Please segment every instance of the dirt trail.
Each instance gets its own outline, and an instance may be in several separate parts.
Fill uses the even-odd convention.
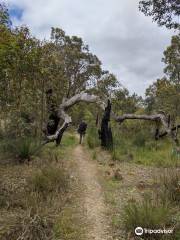
[[[87,220],[88,226],[86,240],[108,240],[107,225],[106,217],[105,216],[105,212],[106,210],[104,202],[103,193],[100,185],[98,182],[98,178],[97,167],[96,163],[91,160],[88,154],[83,147],[79,145],[75,148],[73,153],[73,157],[76,163],[80,180],[84,186],[83,190],[82,191],[82,198],[84,203],[84,207],[86,215],[85,217]]]

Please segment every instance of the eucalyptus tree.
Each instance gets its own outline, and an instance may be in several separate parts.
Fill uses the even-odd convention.
[[[11,24],[10,17],[9,19],[9,14],[7,6],[3,3],[0,3],[0,25],[5,25],[3,26],[9,27]]]
[[[143,0],[139,2],[139,9],[147,16],[151,16],[153,20],[153,21],[157,22],[159,26],[165,26],[170,29],[179,29],[180,31],[179,15],[180,17],[180,1],[178,0]]]
[[[164,52],[164,56],[162,60],[166,65],[165,66],[164,71],[165,75],[163,78],[159,79],[147,88],[146,93],[146,98],[147,110],[151,112],[154,111],[162,110],[165,112],[172,113],[170,114],[174,116],[174,118],[179,118],[180,116],[180,36],[178,35],[172,37],[171,45],[167,47],[167,48]]]

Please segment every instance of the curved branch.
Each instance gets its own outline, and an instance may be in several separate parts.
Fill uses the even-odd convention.
[[[105,104],[101,101],[99,97],[95,95],[91,95],[85,92],[82,92],[78,94],[69,99],[63,99],[62,105],[61,103],[58,110],[58,117],[62,120],[64,121],[62,125],[55,133],[55,134],[47,136],[46,137],[49,142],[52,141],[57,141],[57,144],[59,144],[61,139],[64,132],[69,126],[72,122],[72,120],[71,118],[66,112],[69,108],[80,102],[92,103],[96,103],[103,109],[105,109]]]
[[[61,109],[67,110],[68,109],[74,105],[80,102],[94,103],[95,102],[99,105],[100,105],[102,109],[105,109],[105,104],[100,100],[99,96],[93,95],[92,93],[92,95],[85,92],[81,92],[81,93],[75,95],[69,99],[64,99],[62,104],[59,107],[59,111],[61,111]],[[61,112],[59,112],[60,114],[61,116]]]
[[[164,117],[162,114],[146,115],[142,115],[130,114],[124,114],[124,115],[117,117],[116,116],[116,121],[120,123],[121,123],[125,120],[128,119],[132,119],[147,120],[156,121],[161,119],[162,117],[162,116]]]
[[[163,137],[165,135],[169,135],[175,143],[177,146],[179,143],[177,138],[177,134],[174,133],[174,130],[177,128],[172,128],[168,118],[167,117],[164,113],[158,113],[160,114],[147,115],[143,115],[129,114],[125,114],[121,116],[117,117],[116,116],[116,121],[120,123],[121,124],[124,120],[129,119],[147,120],[151,121],[160,122],[163,126],[165,130],[165,133],[163,133]],[[157,136],[157,138],[162,137],[162,133],[161,135]]]
[[[180,128],[180,125],[178,125],[176,126],[172,128],[171,127],[171,131],[178,131],[176,130]],[[159,138],[161,138],[167,135],[168,133],[166,131],[164,132],[159,135]]]
[[[64,132],[69,126],[72,122],[72,118],[68,115],[66,111],[70,108],[76,104],[80,102],[92,103],[96,103],[99,106],[104,110],[106,105],[100,98],[99,96],[89,94],[85,92],[81,92],[81,93],[75,95],[69,99],[65,98],[58,108],[58,114],[59,119],[63,120],[63,122],[62,126],[58,128],[54,134],[46,136],[48,142],[52,141],[56,141],[58,145],[59,144],[61,139]],[[157,139],[166,135],[169,135],[178,146],[178,142],[177,135],[174,131],[175,130],[171,125],[169,119],[163,112],[151,115],[149,115],[125,114],[121,116],[116,116],[112,111],[111,115],[113,119],[117,122],[121,123],[127,119],[131,119],[146,120],[153,121],[157,123],[161,123],[165,130],[164,134],[159,134],[159,130],[157,135],[156,138]]]

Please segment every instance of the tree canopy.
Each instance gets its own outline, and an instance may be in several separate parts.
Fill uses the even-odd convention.
[[[153,21],[157,22],[159,26],[165,26],[170,29],[180,29],[179,19],[180,13],[180,1],[178,0],[143,0],[139,2],[139,9],[147,16],[151,16],[153,20]]]
[[[37,137],[42,137],[42,130],[46,129],[53,134],[55,134],[60,120],[66,122],[62,127],[63,131],[71,121],[68,112],[76,122],[87,113],[90,114],[96,118],[97,112],[102,116],[102,112],[84,104],[81,102],[95,102],[110,99],[112,103],[112,110],[118,114],[133,114],[139,112],[143,113],[147,112],[151,113],[161,110],[168,113],[172,113],[175,117],[179,117],[180,113],[179,106],[179,57],[180,59],[179,35],[174,36],[170,46],[165,50],[163,61],[166,65],[164,70],[165,76],[155,82],[147,88],[145,101],[136,94],[130,94],[128,90],[123,87],[114,74],[102,68],[101,62],[96,55],[90,52],[88,47],[80,37],[67,35],[64,30],[57,28],[51,28],[51,36],[49,40],[40,40],[32,36],[28,27],[21,26],[16,28],[9,27],[10,20],[7,8],[1,4],[0,7],[0,71],[0,101],[1,117],[4,130],[8,136],[19,137],[30,135]],[[84,95],[84,91],[92,95],[92,99],[89,95]],[[69,108],[74,105],[78,103],[73,110]],[[127,115],[133,119],[132,116]]]

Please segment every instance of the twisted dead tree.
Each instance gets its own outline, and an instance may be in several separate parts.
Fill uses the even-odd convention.
[[[117,117],[115,117],[115,120],[120,123],[120,124],[124,122],[125,120],[130,119],[146,120],[155,122],[157,127],[156,130],[155,135],[155,139],[157,140],[167,135],[172,139],[176,146],[180,145],[179,144],[178,137],[177,138],[178,129],[180,126],[180,125],[175,126],[177,127],[172,127],[172,125],[169,114],[167,117],[166,114],[164,112],[160,112],[162,113],[159,113],[151,115],[143,115],[129,114],[125,114],[121,116]],[[159,129],[161,125],[164,127],[165,132],[164,132],[160,134],[160,129]]]
[[[46,131],[44,131],[46,135],[46,143],[54,141],[56,141],[56,144],[59,145],[61,141],[63,134],[72,122],[71,116],[69,116],[67,112],[69,108],[73,107],[76,104],[80,102],[92,103],[96,103],[97,104],[104,110],[105,106],[98,96],[86,93],[87,92],[82,92],[78,94],[77,94],[72,97],[68,99],[64,98],[62,102],[59,106],[57,110],[56,109],[51,107],[50,112],[49,121],[47,125]],[[58,128],[60,120],[61,121],[63,121],[62,125]]]
[[[167,135],[172,139],[174,143],[178,146],[179,144],[177,136],[178,129],[180,125],[175,126],[177,127],[173,127],[169,117],[163,112],[151,115],[143,115],[129,114],[125,114],[121,116],[116,116],[111,110],[111,104],[109,100],[106,108],[106,104],[99,98],[101,97],[91,94],[85,92],[81,92],[68,99],[64,98],[62,102],[57,109],[52,103],[49,112],[50,112],[48,124],[47,124],[45,133],[46,137],[46,143],[56,141],[56,144],[59,145],[61,141],[63,134],[72,122],[71,116],[68,115],[67,111],[76,104],[80,102],[95,103],[100,106],[103,111],[105,110],[104,115],[102,121],[100,133],[101,144],[103,147],[113,143],[111,130],[108,125],[110,119],[110,115],[117,123],[121,124],[128,119],[132,119],[152,121],[156,123],[156,128],[155,139],[157,140]],[[165,131],[162,133],[160,133],[160,126],[164,126],[163,127]],[[52,93],[50,90],[48,98],[51,98]],[[61,125],[58,123],[63,122]]]

